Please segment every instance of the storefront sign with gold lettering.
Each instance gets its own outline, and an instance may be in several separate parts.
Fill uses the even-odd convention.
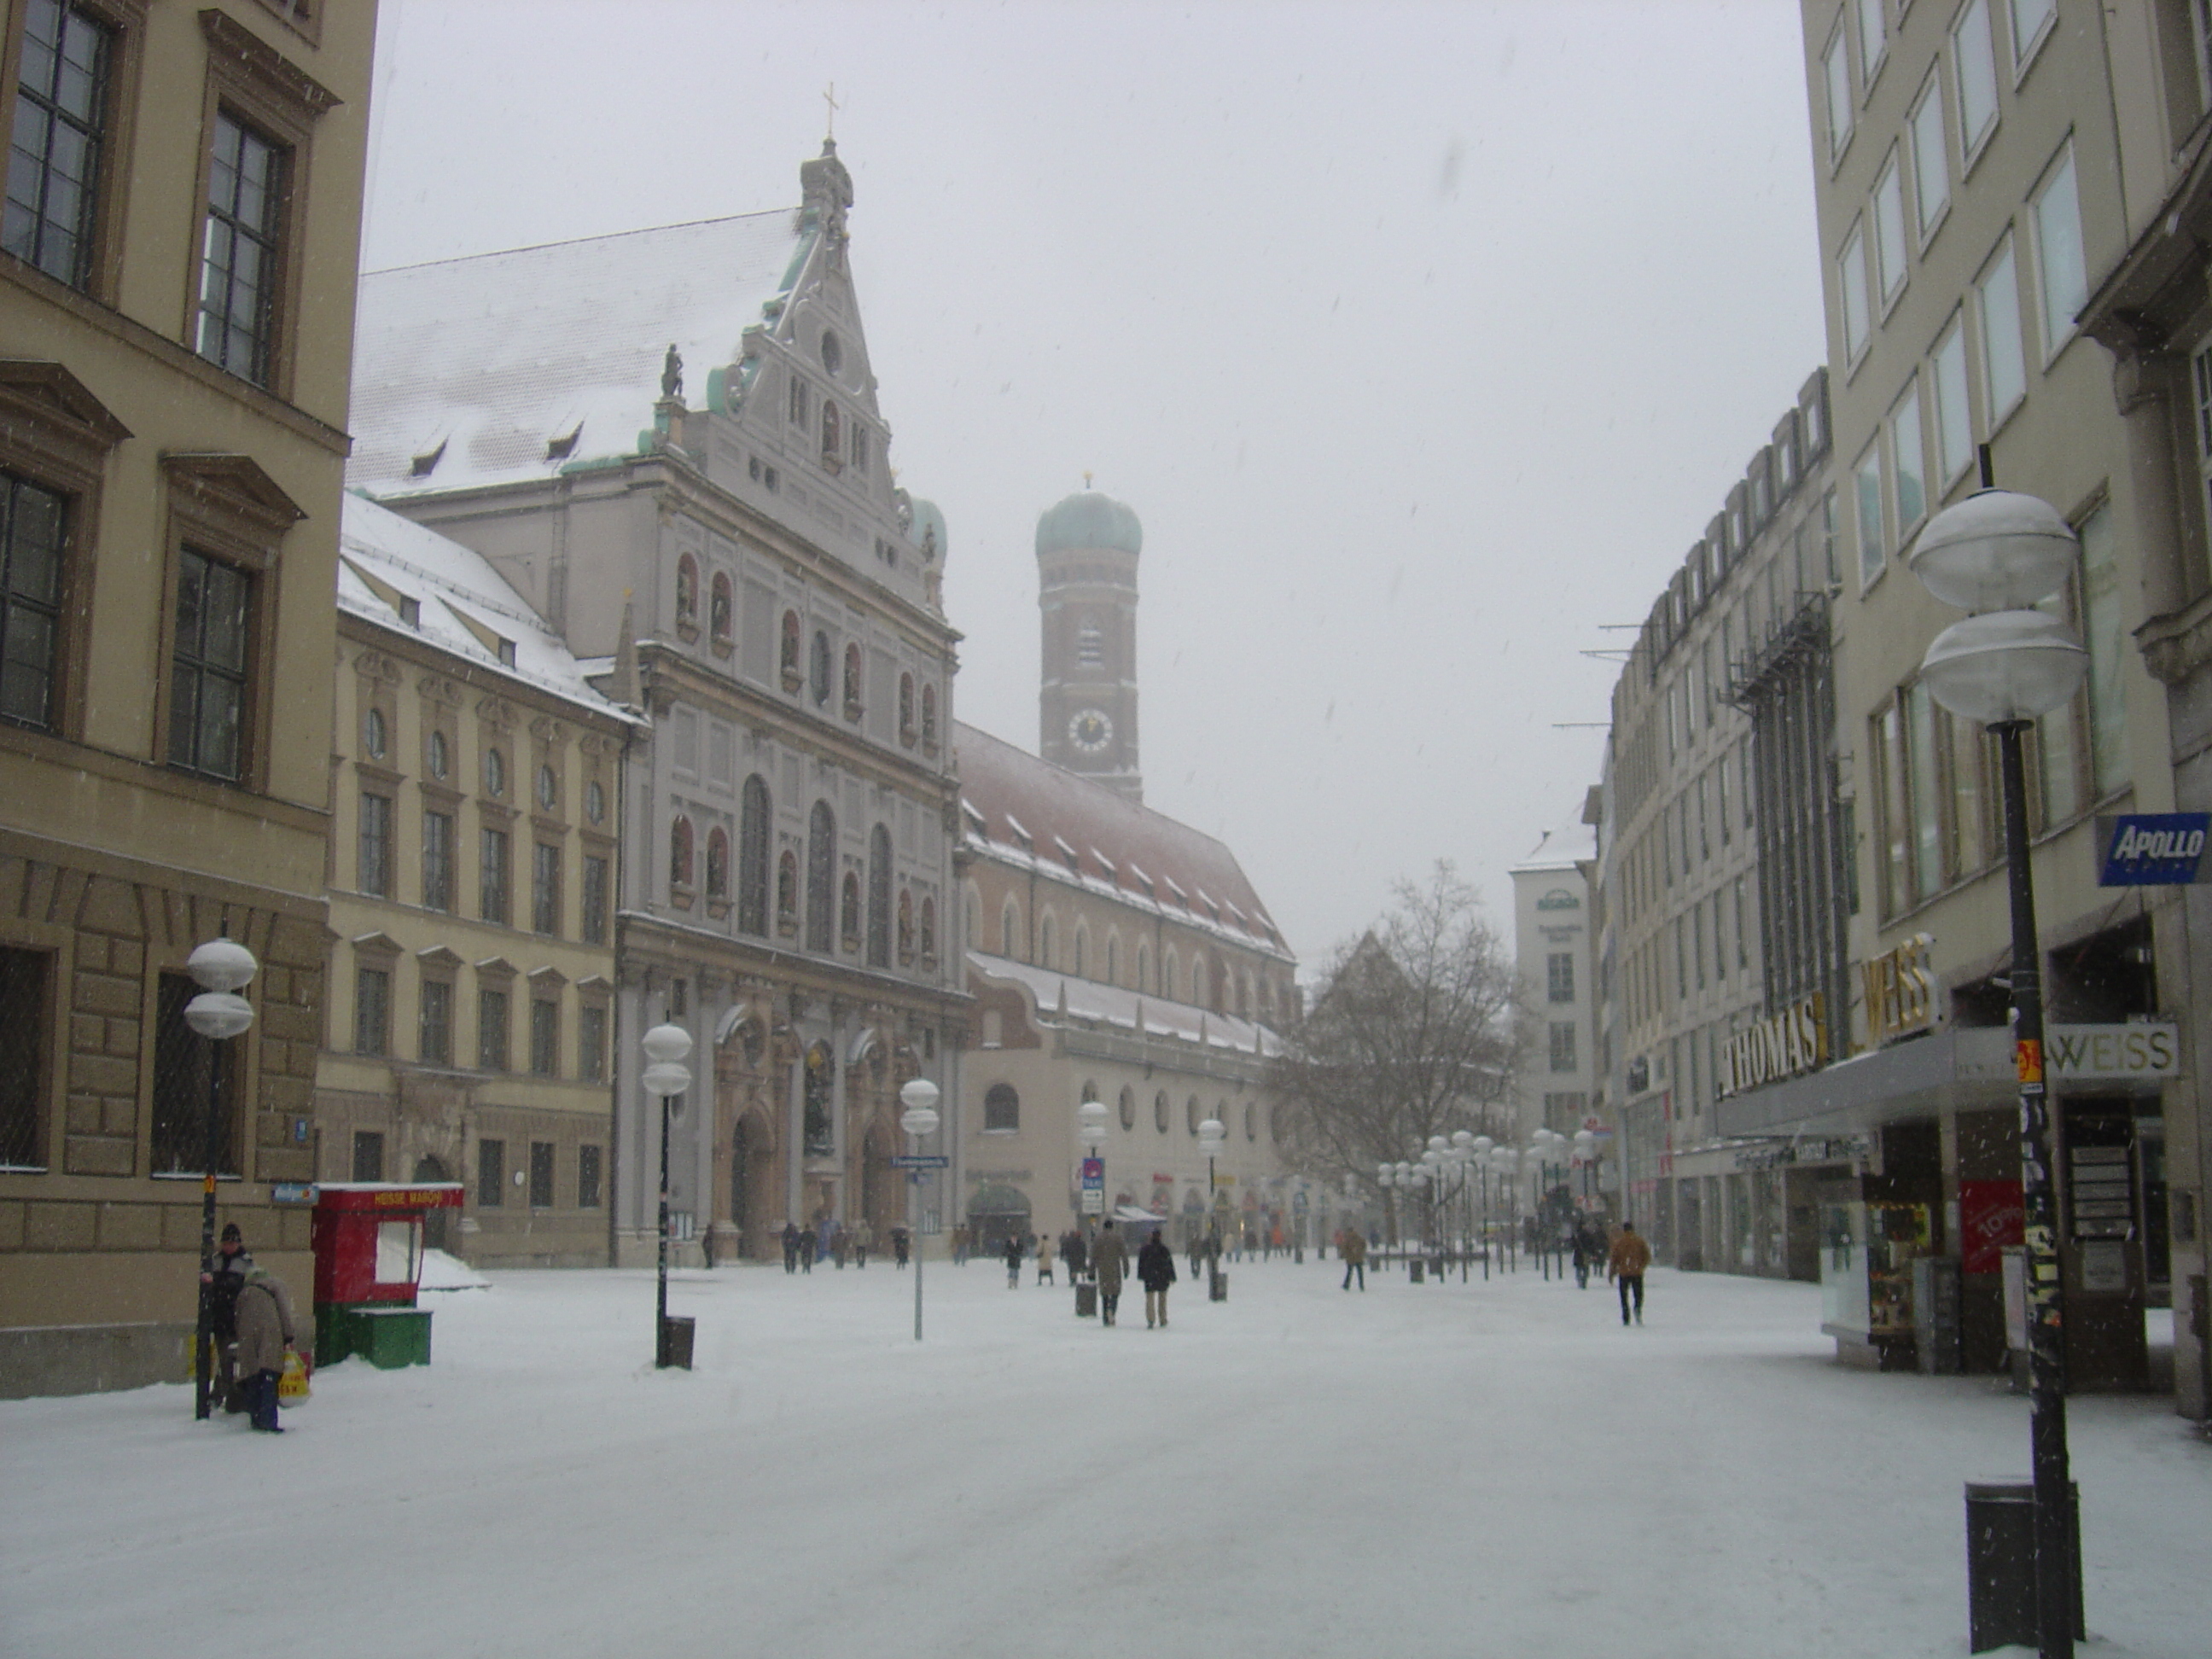
[[[1820,1069],[1828,1060],[1828,1045],[1822,998],[1816,994],[1758,1023],[1728,1040],[1722,1048],[1718,1062],[1717,1092],[1723,1098],[1782,1079]]]
[[[1913,935],[1889,952],[1862,963],[1861,971],[1871,1039],[1875,1046],[1930,1029],[1936,1022],[1935,981],[1931,965],[1933,939],[1925,933]]]

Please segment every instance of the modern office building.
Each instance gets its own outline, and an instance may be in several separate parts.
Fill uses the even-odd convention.
[[[215,1114],[220,1206],[265,1263],[300,1285],[308,1282],[308,1212],[276,1206],[314,1176],[314,1059],[324,1016],[324,890],[337,555],[375,8],[229,0],[190,7],[123,0],[16,0],[0,49],[13,140],[0,240],[0,1394],[78,1391],[184,1376],[194,1320],[209,1115]],[[257,1017],[212,1080],[209,1046],[185,1022],[193,947],[225,933],[253,951],[261,969],[246,992]]]

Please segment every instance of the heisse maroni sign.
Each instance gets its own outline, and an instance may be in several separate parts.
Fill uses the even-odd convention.
[[[1759,1021],[1723,1044],[1718,1064],[1717,1095],[1724,1098],[1767,1084],[1819,1069],[1827,1062],[1827,1044],[1821,998],[1816,994]]]

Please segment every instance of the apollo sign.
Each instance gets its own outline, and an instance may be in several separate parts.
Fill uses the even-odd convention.
[[[1760,1021],[1727,1041],[1720,1051],[1717,1092],[1723,1098],[1773,1082],[1820,1069],[1827,1060],[1827,1045],[1821,999],[1817,994]]]
[[[2203,855],[2212,823],[2212,813],[2186,812],[2100,817],[2098,845],[2100,850],[2099,884],[2104,886],[2192,884],[2204,879]]]

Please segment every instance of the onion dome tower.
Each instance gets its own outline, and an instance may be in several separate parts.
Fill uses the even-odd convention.
[[[1136,514],[1124,503],[1088,488],[1060,501],[1041,515],[1036,534],[1042,629],[1039,754],[1044,760],[1098,781],[1133,801],[1140,801],[1136,659],[1137,565],[1143,539]]]

